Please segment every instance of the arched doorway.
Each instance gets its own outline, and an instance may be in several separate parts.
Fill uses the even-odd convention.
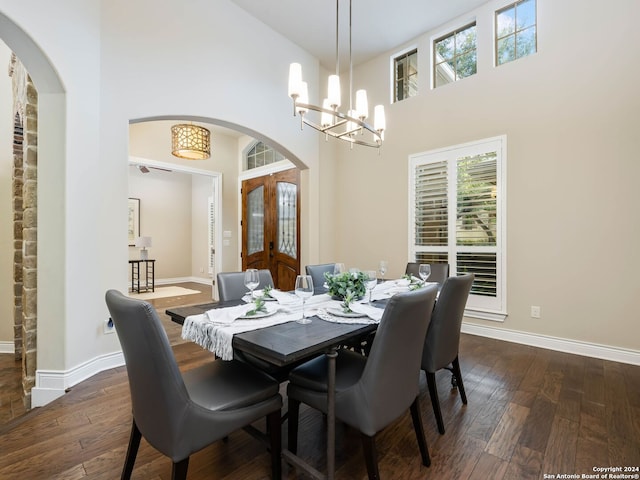
[[[23,403],[28,410],[32,406],[31,391],[36,384],[38,310],[47,306],[38,306],[38,282],[46,279],[39,278],[38,267],[42,259],[38,257],[38,241],[42,240],[38,234],[38,203],[47,203],[50,198],[40,199],[37,170],[38,160],[60,168],[64,166],[64,89],[55,69],[44,53],[27,34],[5,15],[0,14],[0,26],[1,38],[15,55],[12,59],[11,72],[16,77],[14,83],[14,124],[13,135],[14,157],[13,186],[14,224],[10,226],[14,232],[14,266],[13,287],[10,291],[13,307],[14,337],[14,353],[22,362]],[[47,237],[49,246],[62,248],[63,238]],[[38,158],[38,141],[41,137],[40,146],[47,152]],[[40,178],[40,182],[47,182],[47,178]],[[47,134],[41,135],[44,130]]]

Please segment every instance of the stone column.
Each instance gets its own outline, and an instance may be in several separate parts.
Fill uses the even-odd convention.
[[[31,401],[31,390],[35,385],[36,363],[37,317],[37,92],[30,78],[27,75],[26,104],[24,122],[23,171],[23,280],[22,298],[23,318],[23,389],[25,396],[25,406],[30,409]]]
[[[23,187],[23,136],[22,119],[19,113],[16,113],[14,119],[13,158],[12,187],[13,231],[14,250],[13,267],[13,292],[14,296],[13,305],[14,331],[14,348],[16,360],[22,360],[22,320],[23,316],[22,303],[23,273],[22,269],[23,263],[22,247],[23,235],[23,199],[22,195]]]
[[[29,410],[31,406],[31,390],[35,385],[35,376],[37,365],[37,196],[37,92],[28,74],[20,62],[13,55],[10,70],[13,79],[14,109],[16,124],[14,138],[14,177],[13,181],[14,207],[14,286],[15,302],[14,306],[16,343],[15,349],[22,361],[22,380],[24,396],[24,405]]]

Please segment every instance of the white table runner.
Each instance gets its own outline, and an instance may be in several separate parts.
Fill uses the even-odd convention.
[[[277,312],[272,315],[261,318],[238,319],[254,307],[249,304],[221,308],[198,315],[188,316],[185,320],[182,330],[182,338],[196,343],[224,360],[233,360],[232,338],[235,334],[276,325],[300,319],[302,314],[302,305],[301,300],[294,304],[287,303],[291,298],[282,297],[283,305],[280,301],[266,303],[266,308]],[[341,310],[340,301],[332,300],[328,294],[315,295],[305,302],[305,316],[318,316],[324,320],[340,323],[363,324],[378,323],[382,315],[383,309],[365,304],[352,304],[352,310],[368,316],[354,318],[338,316],[330,313],[333,309]]]

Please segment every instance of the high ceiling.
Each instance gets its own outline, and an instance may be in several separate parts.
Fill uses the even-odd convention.
[[[352,0],[352,29],[353,63],[357,64],[396,47],[469,11],[487,2],[487,0]],[[254,17],[255,17],[320,59],[322,65],[329,69],[335,69],[336,7],[336,2],[328,0],[231,0]],[[340,0],[339,22],[340,26],[340,63],[348,61],[348,28],[349,0]]]

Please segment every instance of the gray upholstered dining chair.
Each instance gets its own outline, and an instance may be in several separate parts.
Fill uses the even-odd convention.
[[[450,273],[450,268],[448,263],[430,263],[431,269],[431,273],[426,282],[436,282],[442,285],[447,278],[449,277]],[[419,267],[422,262],[409,262],[406,267],[405,274],[414,276],[420,279],[419,272]]]
[[[170,346],[166,333],[154,308],[146,302],[129,298],[114,289],[106,292],[106,302],[123,350],[129,381],[133,414],[131,434],[121,479],[130,479],[142,435],[155,448],[173,461],[172,479],[186,479],[190,455],[263,417],[268,417],[272,471],[272,478],[281,479],[281,443],[280,412],[282,404],[278,383],[268,376],[237,361],[214,361],[181,374]]]
[[[222,272],[217,274],[219,297],[219,301],[225,301],[240,300],[248,291],[244,284],[244,272]],[[295,365],[281,367],[272,364],[246,352],[234,351],[234,358],[259,370],[268,374],[280,383],[287,380],[289,372]],[[269,285],[273,286],[273,280],[269,269],[260,269],[259,274],[260,283],[257,288],[259,289]]]
[[[425,371],[431,400],[438,428],[439,434],[444,434],[445,430],[440,406],[436,383],[435,373],[439,370],[444,368],[452,372],[452,386],[458,387],[463,404],[468,404],[461,373],[458,356],[461,325],[464,314],[464,310],[474,278],[474,274],[466,274],[459,276],[449,277],[442,286],[425,339],[422,357],[421,368]]]
[[[324,273],[328,273],[332,274],[334,270],[335,263],[325,263],[327,264],[306,265],[305,268],[306,274],[311,276],[313,281],[314,289],[315,294],[324,293],[326,292],[326,288],[324,287],[325,281]]]
[[[239,300],[246,294],[250,292],[244,284],[244,272],[221,272],[217,274],[217,282],[219,297],[219,301]],[[259,269],[259,284],[257,289],[262,289],[268,286],[274,286],[273,278],[269,269]]]
[[[369,356],[365,357],[347,349],[339,350],[336,360],[335,406],[336,418],[360,431],[364,449],[369,479],[379,478],[375,444],[375,435],[410,409],[423,464],[429,467],[430,459],[421,419],[419,400],[419,378],[421,354],[438,287],[433,285],[428,287],[396,295],[389,300],[382,317]],[[299,406],[301,402],[326,413],[327,405],[327,358],[323,355],[307,362],[294,369],[289,376],[290,382],[287,389],[289,402],[288,447],[294,454],[297,450],[298,420]]]

